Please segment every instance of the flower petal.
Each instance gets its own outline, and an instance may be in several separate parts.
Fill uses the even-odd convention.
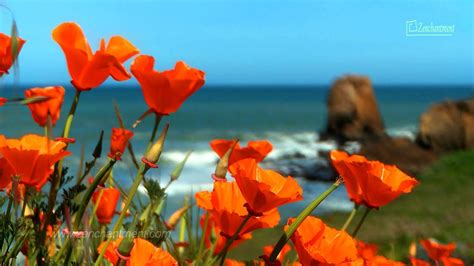
[[[92,52],[90,47],[79,25],[71,22],[61,24],[53,30],[52,36],[55,41],[59,44],[65,54],[68,67],[71,76],[73,80],[79,79],[83,70],[86,66],[88,62],[92,57]]]

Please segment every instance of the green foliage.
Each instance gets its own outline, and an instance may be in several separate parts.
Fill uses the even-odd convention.
[[[67,206],[71,214],[75,213],[79,208],[79,204],[76,200],[77,195],[86,190],[86,186],[83,184],[78,184],[71,187],[63,189],[62,196],[63,200],[62,201],[58,206],[58,208],[55,212],[59,215],[64,215],[64,209],[59,207],[62,206]]]
[[[144,178],[143,183],[144,186],[147,191],[150,201],[158,201],[162,199],[165,195],[165,192],[161,187],[158,181],[152,179],[146,178]]]
[[[87,188],[84,184],[76,184],[71,186],[67,186],[74,180],[74,176],[67,176],[68,168],[64,166],[62,173],[60,184],[60,188],[62,188],[62,201],[57,206],[55,213],[58,217],[64,217],[64,210],[65,206],[71,214],[75,213],[79,208],[79,204],[76,197]]]

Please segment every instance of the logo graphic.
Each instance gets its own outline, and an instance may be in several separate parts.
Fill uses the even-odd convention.
[[[415,20],[406,20],[406,37],[442,37],[453,36],[455,29],[455,25],[437,24],[430,22],[430,24]]]

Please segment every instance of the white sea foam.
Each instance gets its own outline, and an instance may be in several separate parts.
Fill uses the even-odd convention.
[[[201,150],[193,151],[187,161],[185,166],[201,166],[205,165],[214,164],[218,158],[216,154],[212,150],[209,146],[209,150]],[[188,151],[170,150],[172,151],[164,152],[163,151],[162,158],[164,161],[177,164],[182,161],[185,157]]]
[[[276,132],[268,132],[259,135],[253,134],[245,134],[245,138],[241,139],[242,146],[245,146],[247,141],[251,139],[247,137],[253,137],[252,139],[268,139],[273,145],[273,150],[268,157],[270,159],[277,159],[282,157],[300,155],[309,158],[316,158],[319,151],[328,151],[336,148],[336,143],[333,141],[318,141],[319,135],[315,132],[302,132],[298,133]],[[187,166],[198,166],[214,164],[218,158],[208,145],[195,144],[201,148],[201,150],[194,150],[187,162]],[[162,157],[166,162],[173,163],[178,163],[182,161],[188,151],[185,150],[170,150],[163,153]],[[204,149],[201,147],[208,147]]]
[[[337,148],[337,143],[331,140],[325,141],[320,141],[317,133],[308,131],[295,133],[281,132],[265,132],[257,134],[251,133],[241,135],[241,145],[245,146],[248,141],[254,139],[267,139],[272,142],[274,148],[268,157],[272,164],[277,163],[280,159],[289,158],[293,158],[318,159],[319,154],[328,152],[333,149]],[[212,150],[208,143],[209,139],[204,142],[192,143],[192,147],[184,147],[187,149],[194,149],[179,179],[168,188],[167,192],[170,196],[177,197],[181,197],[202,190],[211,190],[213,181],[210,177],[214,170],[218,157]],[[170,174],[175,166],[183,160],[188,150],[175,148],[163,152],[159,168],[151,170],[147,173],[147,177],[159,180],[163,185],[167,182]],[[346,200],[345,193],[337,194],[335,197],[327,200],[321,208],[331,210],[346,210],[351,208],[351,203]],[[304,189],[307,195],[315,195],[319,194],[321,189],[326,187],[326,183],[308,181],[303,179],[298,179],[298,181]],[[126,160],[119,162],[115,168],[114,176],[118,177],[122,180],[129,182],[125,175],[133,173]],[[391,136],[414,136],[414,131],[413,127],[401,127],[387,130]],[[359,142],[347,142],[343,148],[351,153],[356,153],[360,148]],[[143,198],[146,192],[144,187],[140,186],[139,191]],[[77,158],[73,158],[74,164],[78,163]]]
[[[266,138],[272,142],[274,149],[269,156],[270,159],[277,159],[286,156],[302,155],[308,158],[313,158],[317,157],[319,151],[334,149],[335,145],[335,142],[329,141],[318,141],[319,135],[315,132],[305,132],[288,134],[288,133],[271,132],[266,134]]]
[[[404,126],[392,128],[388,128],[387,131],[388,135],[389,135],[393,137],[404,137],[408,138],[412,140],[415,140],[416,136],[417,128],[415,125],[406,125],[408,126]]]

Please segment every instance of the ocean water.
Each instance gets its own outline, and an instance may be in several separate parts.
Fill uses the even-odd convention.
[[[183,159],[186,151],[194,150],[179,180],[170,187],[168,208],[173,209],[182,202],[182,197],[203,189],[210,189],[212,182],[210,175],[214,169],[217,158],[208,145],[209,141],[216,138],[238,138],[244,143],[249,140],[258,139],[268,139],[274,144],[274,150],[269,156],[276,164],[280,158],[297,153],[311,159],[317,160],[317,150],[328,150],[334,147],[334,143],[318,141],[318,131],[325,127],[326,119],[326,100],[328,87],[319,86],[206,86],[188,100],[177,113],[163,119],[162,124],[169,122],[170,128],[159,168],[150,171],[148,176],[166,182],[174,166]],[[79,155],[83,145],[87,161],[91,158],[91,153],[101,130],[105,130],[104,157],[108,151],[110,132],[110,128],[119,126],[113,110],[113,100],[118,103],[126,124],[130,126],[147,108],[139,87],[102,87],[82,94],[70,135],[78,141],[70,147],[74,155],[66,159],[71,168],[71,173],[75,173],[79,163]],[[392,135],[414,136],[419,115],[433,103],[441,100],[458,99],[473,96],[474,92],[472,86],[443,86],[431,87],[409,86],[375,86],[376,97],[388,132]],[[32,132],[42,134],[43,130],[34,123],[27,107],[15,106],[5,106],[0,109],[0,133],[13,138]],[[305,200],[286,208],[287,215],[292,215],[303,205],[326,189],[331,184],[296,178],[303,187]],[[132,142],[136,155],[140,158],[146,146],[154,119],[150,116],[134,130],[135,134]],[[344,188],[338,188],[319,209],[323,211],[351,209],[352,205],[348,199]],[[134,169],[127,153],[114,169],[114,177],[126,188],[134,176]],[[68,88],[62,114],[53,134],[60,135],[74,92],[69,86],[64,86]],[[0,96],[13,97],[22,95],[22,88],[16,90],[1,88]]]

